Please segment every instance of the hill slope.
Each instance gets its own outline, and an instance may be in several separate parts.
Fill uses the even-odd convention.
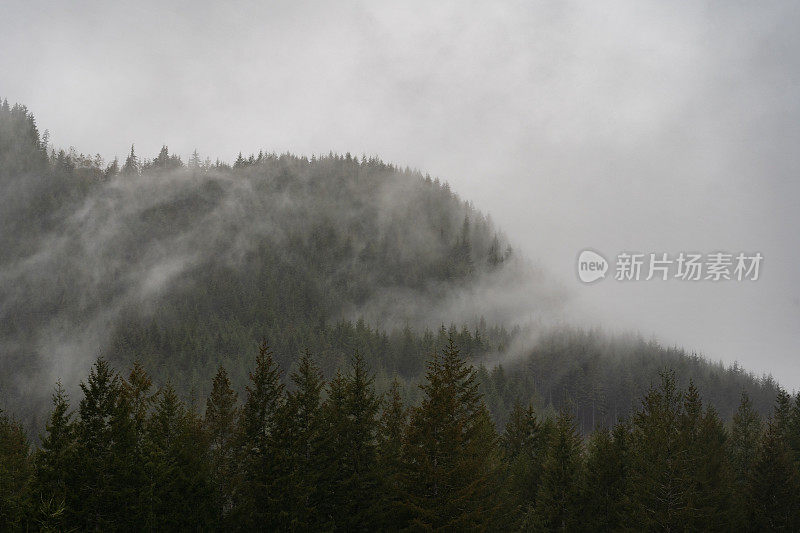
[[[583,429],[626,415],[661,367],[675,368],[681,381],[694,378],[705,396],[726,416],[735,409],[741,389],[747,389],[758,409],[766,413],[775,396],[776,383],[635,339],[609,339],[592,332],[554,330],[543,333],[518,324],[518,317],[545,317],[558,306],[562,294],[513,252],[507,241],[487,218],[436,179],[372,159],[335,155],[311,158],[263,153],[228,165],[191,158],[186,166],[165,147],[155,159],[140,161],[133,151],[123,164],[47,148],[27,108],[5,104],[0,109],[0,354],[0,403],[36,424],[56,378],[73,387],[100,353],[122,370],[138,358],[161,382],[171,380],[180,393],[204,396],[219,363],[227,367],[236,386],[242,387],[258,341],[266,337],[283,367],[288,369],[305,348],[311,351],[329,376],[357,349],[376,372],[379,391],[396,375],[409,384],[420,379],[426,357],[452,337],[472,360],[492,365],[481,370],[484,391],[496,418],[502,421],[514,400],[533,401],[541,409],[573,408]],[[406,386],[407,399],[414,401],[417,389]]]

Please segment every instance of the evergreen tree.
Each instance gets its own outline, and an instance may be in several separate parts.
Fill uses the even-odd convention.
[[[119,529],[139,529],[146,523],[148,513],[148,499],[152,485],[152,477],[148,476],[147,465],[149,457],[148,442],[146,438],[147,423],[154,400],[155,394],[151,392],[152,384],[150,377],[139,362],[135,360],[126,380],[116,375],[115,398],[109,420],[109,432],[111,440],[111,449],[106,468],[113,473],[110,479],[111,486],[108,507],[113,510],[110,520]]]
[[[497,438],[479,393],[475,369],[462,359],[451,338],[440,355],[435,355],[428,365],[425,384],[420,385],[424,395],[421,404],[412,411],[408,430],[403,449],[405,504],[412,517],[412,528],[470,529],[485,527],[493,518],[495,503],[492,498],[494,491],[493,483],[498,466]]]
[[[520,402],[515,402],[501,440],[504,461],[507,469],[505,487],[508,492],[505,496],[506,515],[509,519],[508,523],[504,524],[505,528],[518,529],[523,524],[526,514],[535,502],[541,478],[542,468],[550,437],[543,425],[539,423],[531,405],[524,409]]]
[[[154,168],[161,169],[168,169],[169,159],[170,158],[167,146],[163,145],[160,151],[158,156],[153,160],[152,165]]]
[[[116,492],[115,476],[122,474],[114,468],[115,464],[124,461],[125,457],[114,458],[116,443],[115,434],[118,430],[119,404],[121,387],[118,375],[111,368],[108,362],[100,357],[91,368],[87,381],[80,384],[84,396],[79,405],[79,420],[76,426],[76,436],[77,454],[76,469],[78,475],[75,505],[77,524],[81,529],[105,530],[117,527],[118,510],[114,507]]]
[[[747,529],[749,518],[748,514],[749,502],[748,485],[755,472],[755,463],[759,454],[759,448],[763,432],[763,424],[760,416],[753,408],[748,395],[742,391],[740,405],[733,418],[728,445],[728,450],[732,471],[732,489],[733,494],[732,517],[732,524],[735,529],[743,530]]]
[[[132,144],[130,153],[126,159],[121,171],[122,174],[127,176],[134,175],[139,173],[140,167],[139,162],[134,150],[134,146]]]
[[[533,514],[529,519],[529,525],[534,525],[534,528],[549,531],[571,531],[577,528],[583,515],[582,511],[581,490],[584,474],[584,466],[582,460],[582,441],[571,415],[562,411],[556,420],[555,433],[548,449],[542,469],[542,477]]]
[[[625,523],[625,512],[628,496],[627,492],[628,484],[629,429],[626,423],[619,423],[611,430],[602,428],[595,431],[588,441],[586,461],[586,474],[583,494],[584,504],[584,527],[590,531],[610,531],[620,529]]]
[[[682,446],[679,425],[682,409],[682,394],[676,387],[674,373],[664,372],[661,376],[660,388],[652,388],[642,401],[641,410],[634,414],[631,438],[631,508],[627,520],[649,530],[680,530],[685,523],[687,507],[687,488],[684,483],[687,462],[686,451]]]
[[[120,172],[119,160],[116,156],[113,161],[107,166],[103,173],[103,178],[107,179],[111,178],[116,175]]]
[[[234,504],[237,521],[243,529],[265,528],[270,529],[280,527],[282,514],[279,508],[284,488],[277,476],[284,454],[278,432],[279,426],[279,414],[285,403],[284,385],[281,381],[280,372],[265,341],[260,346],[254,370],[249,375],[250,383],[246,388],[246,397],[239,424],[238,446],[240,457],[239,462],[242,474],[240,485],[235,491]]]
[[[31,470],[29,458],[29,443],[24,430],[20,424],[0,410],[0,526],[9,530],[24,530],[23,525],[30,506],[29,497],[31,478]]]
[[[239,411],[237,404],[237,393],[232,390],[227,371],[220,365],[213,381],[212,390],[207,400],[204,423],[204,427],[209,440],[211,476],[214,489],[215,506],[221,523],[226,523],[227,518],[233,507],[233,497],[236,475],[236,460],[235,447],[236,427]]]
[[[362,356],[356,351],[351,361],[350,370],[344,377],[332,381],[329,386],[329,395],[324,408],[326,424],[329,473],[330,477],[325,484],[331,492],[325,502],[330,528],[347,531],[371,531],[378,526],[377,520],[379,497],[379,484],[377,468],[377,418],[380,402],[375,393],[373,383],[375,378],[369,373]]]
[[[74,507],[75,479],[74,465],[75,457],[75,430],[71,417],[67,395],[59,380],[52,398],[53,408],[46,427],[46,434],[41,437],[41,443],[34,457],[35,473],[34,505],[36,506],[34,520],[40,529],[52,531],[67,529],[69,510]]]
[[[308,350],[300,358],[296,371],[290,377],[295,388],[288,393],[285,414],[282,418],[287,442],[287,465],[289,469],[286,496],[288,502],[285,507],[289,515],[289,522],[292,529],[303,530],[319,528],[324,521],[322,514],[323,501],[327,497],[320,485],[320,481],[326,468],[324,453],[324,446],[326,439],[322,413],[322,394],[324,382],[321,372],[314,362]]]
[[[106,505],[109,511],[109,519],[116,529],[140,529],[146,517],[146,510],[142,496],[146,491],[148,480],[146,474],[145,464],[147,457],[143,434],[144,428],[134,409],[141,407],[135,402],[140,401],[146,404],[145,398],[150,385],[149,378],[140,367],[141,376],[137,377],[135,367],[131,374],[134,378],[134,383],[118,378],[109,426],[111,442],[110,451],[106,467],[111,474],[108,498]],[[141,377],[142,383],[136,382]],[[145,386],[143,391],[138,389]]]
[[[795,465],[800,472],[800,391],[798,391],[795,396],[793,405],[790,411],[787,427],[787,442],[793,457]]]
[[[684,396],[684,404],[680,419],[681,449],[685,451],[684,491],[686,499],[686,517],[685,526],[692,530],[715,531],[729,531],[731,471],[726,450],[727,435],[722,424],[713,408],[703,409],[699,393],[692,382]]]
[[[393,529],[399,529],[407,523],[408,517],[402,506],[402,450],[403,440],[407,425],[408,412],[401,399],[399,381],[395,377],[384,400],[378,428],[378,446],[379,470],[383,487],[382,491],[383,499],[381,506],[383,510],[382,528],[386,530]]]
[[[144,523],[147,530],[198,530],[208,527],[214,517],[211,513],[212,488],[210,482],[210,469],[207,460],[207,441],[203,433],[200,419],[179,399],[169,382],[159,393],[158,401],[147,426],[149,494],[150,498]]]
[[[188,160],[188,168],[195,172],[201,170],[202,162],[199,155],[198,151],[195,149],[192,153]]]
[[[179,156],[170,154],[166,145],[164,145],[160,151],[158,156],[151,163],[150,167],[154,169],[166,171],[181,168],[183,165]]]
[[[121,396],[125,398],[129,406],[133,420],[136,433],[139,437],[143,436],[146,422],[150,414],[150,411],[154,403],[156,394],[151,392],[152,386],[152,380],[138,360],[133,363],[128,379],[121,381]]]
[[[786,441],[786,394],[779,394],[774,413],[768,422],[750,480],[748,493],[749,525],[753,531],[796,531],[800,526],[800,480],[792,460],[791,453]]]

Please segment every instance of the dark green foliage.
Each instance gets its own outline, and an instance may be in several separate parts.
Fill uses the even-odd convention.
[[[528,508],[535,503],[540,484],[544,460],[552,435],[552,421],[538,421],[531,405],[524,409],[519,402],[515,402],[501,439],[501,445],[506,471],[505,487],[508,492],[504,495],[507,520],[503,527],[517,529],[523,525]]]
[[[714,406],[722,420],[730,420],[737,408],[742,390],[746,391],[755,410],[764,417],[770,412],[778,387],[771,377],[757,380],[736,365],[727,368],[719,364],[712,364],[697,355],[675,348],[665,348],[654,342],[631,336],[613,336],[594,330],[589,331],[572,328],[561,328],[542,335],[530,352],[514,362],[504,364],[502,373],[495,369],[481,380],[486,401],[498,423],[503,425],[516,397],[531,401],[538,411],[551,408],[556,412],[566,409],[574,414],[578,428],[582,434],[588,434],[596,427],[612,427],[617,421],[630,418],[651,384],[659,379],[659,371],[669,367],[674,373],[676,387],[687,387],[691,380],[703,395],[705,403]]]
[[[620,423],[611,430],[601,428],[593,433],[587,444],[584,493],[583,525],[587,531],[604,531],[617,530],[625,524],[625,512],[629,504],[628,483],[628,475],[630,448],[630,434],[628,424]]]
[[[790,449],[796,466],[800,469],[800,391],[798,391],[794,397],[794,401],[789,414],[786,426],[786,433],[787,443]]]
[[[755,464],[758,458],[763,432],[763,424],[760,415],[754,410],[747,394],[743,392],[739,408],[733,418],[728,441],[728,450],[732,472],[732,496],[733,500],[731,519],[732,523],[737,529],[744,530],[749,526],[749,484],[755,473]]]
[[[327,474],[328,465],[325,458],[327,441],[326,427],[322,411],[322,393],[325,385],[321,372],[314,362],[310,353],[306,350],[299,360],[297,368],[291,375],[293,389],[289,391],[284,414],[282,418],[285,447],[287,451],[286,471],[288,480],[284,492],[286,503],[285,508],[290,526],[294,529],[299,530],[319,528],[325,520],[323,513],[325,493],[320,484]]]
[[[39,448],[34,456],[35,474],[35,482],[33,490],[34,504],[34,522],[43,530],[61,530],[66,528],[67,503],[72,503],[69,491],[74,488],[75,462],[77,458],[75,446],[75,427],[72,421],[68,398],[60,382],[58,382],[53,397],[53,409],[46,427],[46,434],[42,437]]]
[[[632,503],[630,520],[648,529],[669,530],[680,529],[685,520],[688,502],[688,488],[685,483],[688,461],[688,450],[682,444],[680,429],[683,399],[680,390],[676,387],[674,373],[664,373],[660,388],[652,388],[642,401],[642,409],[633,417],[631,465],[631,490],[635,497]]]
[[[235,492],[234,515],[244,529],[252,530],[259,524],[271,529],[281,526],[280,504],[284,483],[279,475],[285,454],[280,436],[280,417],[285,401],[284,385],[280,378],[280,371],[265,340],[260,347],[254,370],[250,374],[250,383],[246,389],[246,397],[241,413],[238,436],[238,447],[241,479]]]
[[[651,389],[642,402],[642,409],[634,416],[631,437],[630,470],[631,496],[628,520],[644,524],[649,528],[670,529],[685,527],[695,530],[730,530],[732,488],[734,475],[727,449],[727,435],[714,408],[704,409],[698,391],[691,383],[685,393],[676,387],[674,373],[662,373],[661,387]]]
[[[726,448],[727,434],[714,409],[710,407],[704,410],[697,390],[691,382],[685,395],[683,410],[680,422],[681,445],[686,451],[686,462],[684,476],[684,488],[687,494],[687,515],[685,525],[694,530],[713,531],[728,531],[730,527],[730,517],[727,511],[730,507],[732,472]]]
[[[381,474],[382,493],[380,526],[385,529],[390,530],[408,522],[409,517],[403,505],[402,476],[403,472],[402,453],[403,440],[407,427],[408,411],[401,398],[399,381],[395,378],[383,401],[383,406],[378,429],[378,450],[379,470]]]
[[[331,381],[329,385],[328,397],[323,407],[325,438],[325,463],[323,467],[324,474],[320,482],[327,494],[322,501],[321,511],[324,527],[344,531],[373,531],[378,525],[379,483],[376,434],[378,427],[377,416],[380,403],[375,393],[373,385],[374,378],[370,375],[363,358],[356,352],[352,359],[348,373]]]
[[[31,479],[31,467],[29,457],[29,443],[24,430],[21,425],[0,410],[0,525],[5,529],[21,529],[28,510],[29,503],[29,491]]]
[[[125,407],[125,403],[120,401],[121,384],[117,375],[105,359],[98,359],[89,374],[88,380],[80,385],[84,396],[79,405],[79,420],[76,426],[77,470],[77,491],[70,490],[70,496],[76,500],[71,506],[76,512],[75,521],[91,529],[105,529],[117,526],[119,516],[116,490],[118,486],[117,478],[128,473],[127,469],[115,469],[123,458],[115,455],[119,448],[129,445]]]
[[[754,411],[752,404],[747,394],[743,392],[739,408],[733,418],[728,444],[736,487],[745,485],[748,479],[753,474],[753,464],[758,453],[758,449],[763,433],[763,425],[760,415]]]
[[[151,530],[198,530],[209,526],[216,517],[209,505],[212,499],[212,488],[210,476],[210,466],[207,456],[207,435],[203,430],[201,420],[182,403],[168,383],[159,393],[159,397],[148,423],[145,437],[147,442],[146,470],[147,476],[144,526]]]
[[[135,363],[125,380],[103,359],[98,359],[81,387],[83,394],[75,419],[60,383],[52,397],[52,410],[39,446],[31,455],[23,427],[4,414],[0,417],[0,513],[5,529],[158,531],[163,530],[339,530],[343,531],[412,530],[589,530],[796,531],[800,514],[800,477],[791,448],[796,402],[785,393],[779,394],[765,431],[745,394],[729,431],[711,406],[704,406],[697,388],[680,389],[670,371],[643,399],[631,422],[593,432],[584,442],[571,415],[563,411],[554,420],[516,402],[499,438],[479,392],[478,371],[464,361],[452,340],[429,363],[420,403],[405,407],[397,379],[381,403],[373,376],[357,351],[348,367],[327,384],[308,351],[301,356],[285,391],[280,370],[265,343],[261,344],[242,407],[223,367],[217,371],[203,417],[168,383],[156,389],[142,366]]]
[[[800,475],[792,457],[792,452],[787,441],[786,425],[788,418],[789,406],[788,395],[783,393],[778,396],[774,412],[767,424],[749,482],[747,494],[749,515],[748,528],[757,531],[796,531],[800,526]]]
[[[221,365],[213,381],[211,393],[207,400],[205,413],[204,424],[209,446],[211,477],[213,481],[214,499],[216,514],[221,523],[225,524],[232,509],[236,477],[236,431],[239,412],[236,392],[232,390],[227,373]]]
[[[412,410],[407,434],[403,449],[405,501],[414,528],[461,530],[486,527],[494,507],[492,483],[495,479],[499,455],[496,434],[478,390],[477,375],[474,369],[465,363],[451,339],[447,346],[429,362],[425,383],[421,386],[424,396],[420,405]]]
[[[582,441],[572,418],[569,414],[561,412],[556,420],[555,428],[542,465],[542,474],[535,506],[527,521],[528,526],[538,530],[553,531],[571,531],[576,529],[584,516],[581,489],[585,475],[582,454]]]

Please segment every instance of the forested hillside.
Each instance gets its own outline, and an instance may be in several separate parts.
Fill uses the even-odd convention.
[[[153,159],[140,158],[132,146],[124,160],[105,161],[100,157],[51,148],[25,106],[1,104],[0,116],[0,405],[36,435],[44,425],[51,384],[60,379],[70,394],[99,355],[120,370],[139,360],[159,385],[169,383],[186,402],[206,396],[219,365],[226,366],[233,389],[243,392],[253,349],[266,338],[278,364],[291,374],[306,349],[315,356],[324,377],[329,380],[357,352],[374,372],[377,392],[384,393],[397,378],[407,404],[419,402],[426,361],[452,339],[466,359],[476,366],[478,384],[495,423],[505,425],[515,402],[532,403],[541,413],[571,412],[581,433],[628,417],[663,369],[672,369],[681,387],[691,380],[726,421],[734,414],[743,390],[761,415],[769,413],[778,390],[776,382],[710,362],[686,352],[634,338],[609,337],[601,332],[543,326],[565,295],[513,251],[506,237],[482,214],[437,179],[372,158],[333,154],[308,157],[263,152],[238,159],[231,165],[193,155],[185,162],[165,147]]]

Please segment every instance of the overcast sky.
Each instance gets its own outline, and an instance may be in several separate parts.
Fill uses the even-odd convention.
[[[5,0],[0,8],[0,97],[27,104],[55,146],[123,158],[133,142],[140,156],[153,157],[163,143],[184,157],[196,148],[202,156],[232,160],[238,152],[289,151],[308,155],[333,151],[372,155],[440,177],[490,215],[524,253],[545,267],[571,294],[572,321],[630,330],[759,372],[769,372],[790,389],[800,388],[800,309],[798,232],[800,219],[800,2],[502,2],[471,3],[289,2],[271,5],[263,2],[45,2]],[[596,249],[612,260],[619,252],[761,252],[765,259],[757,282],[603,281],[583,286],[576,277],[576,257],[583,248]]]

